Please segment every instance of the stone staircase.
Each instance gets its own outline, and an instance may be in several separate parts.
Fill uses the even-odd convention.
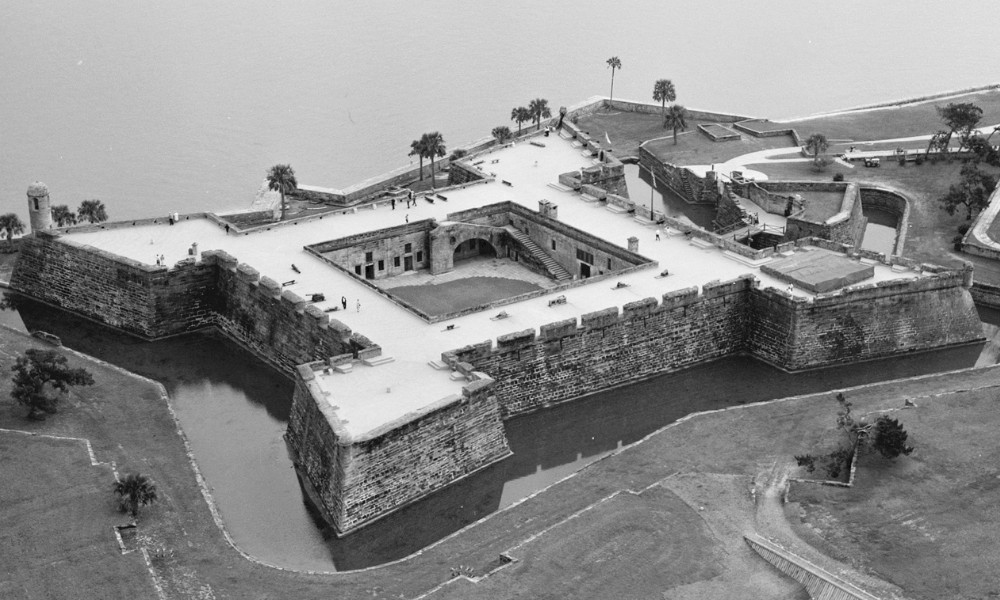
[[[530,239],[530,237],[511,226],[505,226],[506,231],[518,242],[537,260],[542,263],[551,275],[558,281],[564,281],[572,279],[572,275],[561,265],[557,262],[546,252]]]

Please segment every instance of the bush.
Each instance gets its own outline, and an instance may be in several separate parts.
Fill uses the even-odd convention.
[[[837,173],[833,175],[833,181],[836,182],[841,182],[845,179],[843,173]]]
[[[956,251],[962,251],[962,244],[963,236],[959,235],[953,238],[952,243],[953,241],[953,246]]]
[[[469,152],[465,149],[457,149],[452,152],[448,160],[454,161],[465,157]]]
[[[899,166],[904,167],[905,167],[906,163],[906,159],[905,155],[900,155],[898,159]]]
[[[924,156],[919,154],[915,157],[915,161],[914,161],[916,165],[922,165],[924,161]]]
[[[970,229],[970,225],[966,223],[965,223],[958,226],[958,232],[959,234],[964,236],[968,231]]]

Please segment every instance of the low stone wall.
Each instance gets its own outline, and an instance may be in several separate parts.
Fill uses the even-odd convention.
[[[443,360],[456,368],[480,370],[495,378],[502,414],[507,418],[571,399],[727,355],[747,353],[783,369],[795,371],[983,340],[980,324],[963,273],[943,271],[939,275],[913,280],[897,280],[858,286],[809,300],[773,288],[757,289],[751,274],[730,282],[705,284],[700,295],[695,287],[626,304],[620,314],[616,306],[572,319],[542,326],[537,333],[532,329],[498,337],[495,346],[491,340],[442,353]]]
[[[874,186],[862,185],[860,189],[860,197],[863,208],[873,208],[885,211],[897,217],[896,232],[896,241],[894,247],[894,254],[901,253],[904,247],[908,225],[910,210],[910,203],[906,197],[895,191]]]
[[[671,190],[689,203],[715,204],[719,195],[718,185],[716,181],[700,177],[685,167],[681,167],[660,161],[644,145],[639,148],[639,163],[652,173],[656,180],[664,182]]]
[[[364,437],[354,438],[345,429],[330,404],[332,396],[326,396],[315,380],[315,370],[325,368],[326,362],[300,366],[296,371],[296,385],[286,438],[298,470],[321,510],[340,536],[383,517],[511,454],[505,435],[496,399],[491,393],[492,380],[481,373],[472,375],[474,380],[462,387],[462,394],[445,398],[420,411],[388,424]],[[344,374],[345,382],[352,376]],[[340,393],[350,393],[349,388]]]

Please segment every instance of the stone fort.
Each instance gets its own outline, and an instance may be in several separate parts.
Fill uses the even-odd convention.
[[[620,160],[567,120],[554,139],[537,135],[505,149],[485,141],[469,147],[470,154],[448,165],[448,186],[416,197],[436,215],[392,225],[373,219],[394,218],[401,184],[416,178],[397,174],[344,191],[300,185],[299,199],[331,209],[277,223],[263,215],[220,216],[210,213],[182,215],[177,227],[162,218],[53,229],[47,187],[36,182],[27,191],[33,233],[22,240],[11,282],[12,289],[150,340],[213,327],[296,380],[286,439],[305,488],[338,535],[345,535],[510,455],[503,420],[586,395],[734,354],[747,354],[782,369],[795,371],[982,341],[982,333],[970,292],[972,269],[952,270],[856,249],[864,226],[861,204],[868,197],[892,204],[892,196],[851,183],[812,184],[726,180],[662,162],[641,149],[639,161],[689,201],[715,204],[720,228],[746,225],[741,198],[790,217],[787,229],[764,243],[720,235],[639,205],[627,196]],[[416,276],[439,278],[483,259],[516,264],[546,282],[525,294],[443,312],[429,312],[397,298],[384,283]],[[219,249],[192,252],[172,265],[150,264],[148,247],[196,236]],[[538,154],[559,164],[548,186],[560,203],[540,196],[529,179],[514,179]],[[287,270],[291,257],[269,248],[243,263],[234,256],[285,238],[297,250],[294,280]],[[340,295],[314,293],[334,286],[366,292],[366,308],[340,307]],[[379,316],[364,334],[348,325],[373,312]],[[689,254],[717,262],[705,267],[687,265]],[[662,244],[640,253],[655,231]]]

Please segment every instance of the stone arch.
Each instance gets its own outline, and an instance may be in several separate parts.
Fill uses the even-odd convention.
[[[488,239],[481,237],[471,237],[463,241],[454,245],[453,254],[453,264],[476,257],[481,256],[498,257],[498,250],[492,245]]]
[[[477,249],[486,243],[490,252],[496,256],[503,256],[504,246],[502,238],[506,233],[502,228],[468,223],[450,223],[439,227],[430,232],[431,246],[431,274],[438,274],[452,270],[457,256],[459,261],[466,257],[461,250],[456,254],[456,250],[468,248],[470,240],[477,240],[476,245]]]

